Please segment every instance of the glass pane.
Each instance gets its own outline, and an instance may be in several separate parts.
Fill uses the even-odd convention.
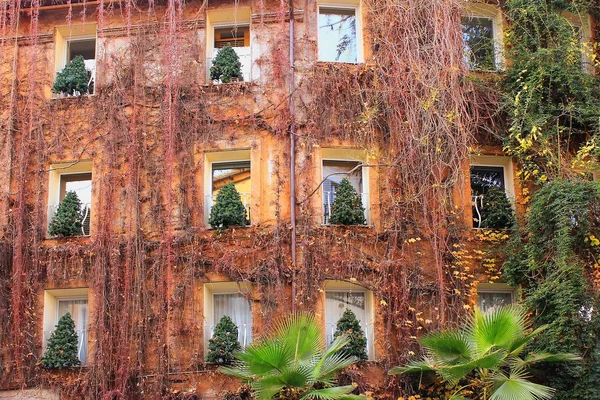
[[[490,187],[496,187],[500,189],[505,189],[504,172],[504,167],[471,166],[470,176],[472,196],[477,196],[485,194]]]
[[[83,56],[84,60],[95,60],[95,55],[96,39],[87,39],[85,40],[76,40],[68,41],[68,61],[72,61],[75,57],[80,55]]]
[[[65,194],[70,191],[74,191],[77,195],[82,204],[91,204],[92,188],[92,180],[82,180],[80,181],[66,181],[64,186],[65,190]],[[60,199],[64,198],[63,194]]]
[[[325,311],[326,315],[326,323],[329,324],[336,325],[338,321],[342,316],[346,309],[350,309],[356,316],[358,320],[362,323],[366,322],[366,307],[365,292],[338,292],[326,291],[326,307]]]
[[[237,293],[233,293],[229,294],[213,294],[213,325],[217,324],[224,315],[229,316],[238,327],[239,339],[243,346],[244,345],[250,343],[252,336],[252,314],[249,300],[244,295]]]
[[[482,312],[487,312],[497,307],[508,305],[512,303],[512,293],[508,292],[479,292],[478,295],[478,303],[479,307]]]
[[[70,313],[74,323],[78,338],[78,356],[83,365],[87,362],[87,353],[88,345],[87,341],[88,321],[88,302],[85,298],[80,300],[58,300],[58,314],[56,324],[58,320],[67,313]]]
[[[355,9],[349,9],[325,8],[321,7],[319,10],[319,41],[318,45],[319,51],[319,61],[357,62],[357,41],[356,20]]]
[[[215,29],[214,34],[214,48],[220,48],[225,47],[228,43],[233,47],[245,47],[248,41],[249,37],[249,27],[231,27],[221,28]]]
[[[493,20],[489,18],[473,17],[463,17],[461,21],[462,30],[463,34],[465,61],[470,69],[492,70],[496,69],[495,62],[495,53],[493,35]]]
[[[250,161],[241,161],[237,162],[213,163],[212,168],[212,187],[213,195],[216,195],[221,187],[228,183],[233,182],[239,194],[250,193]]]

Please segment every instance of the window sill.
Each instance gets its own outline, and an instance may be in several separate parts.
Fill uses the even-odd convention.
[[[94,97],[97,95],[94,93],[90,93],[92,94],[83,94],[75,96],[61,96],[53,94],[50,98],[50,100],[63,100],[72,99],[87,98]]]
[[[43,241],[47,244],[55,244],[71,242],[79,242],[83,243],[88,242],[90,241],[91,235],[82,235],[78,236],[70,236],[66,237],[50,236],[46,236]]]

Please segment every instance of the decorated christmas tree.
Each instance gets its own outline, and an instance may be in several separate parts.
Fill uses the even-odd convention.
[[[54,84],[52,88],[52,93],[63,93],[73,95],[78,94],[75,92],[83,93],[87,93],[88,87],[88,72],[85,67],[84,58],[81,56],[77,56],[65,66],[62,71],[58,73]]]
[[[502,229],[511,228],[514,222],[514,213],[512,207],[504,190],[496,187],[490,187],[483,197],[481,213],[481,228]]]
[[[244,226],[246,223],[246,211],[241,199],[240,195],[233,183],[226,183],[218,192],[215,203],[210,212],[209,224],[214,228],[223,229],[233,226]]]
[[[235,358],[234,353],[242,349],[238,339],[238,328],[229,316],[223,316],[219,322],[215,327],[213,335],[208,344],[209,349],[207,357],[207,361],[222,364],[230,364]]]
[[[337,323],[334,339],[343,334],[348,334],[350,339],[349,343],[342,349],[347,353],[346,354],[354,356],[361,360],[365,360],[368,358],[366,351],[367,340],[363,330],[356,316],[350,309],[346,309],[343,315]]]
[[[237,54],[231,45],[227,44],[226,46],[220,49],[215,57],[212,61],[212,66],[210,70],[210,76],[212,80],[219,80],[223,83],[228,83],[233,78],[242,78],[241,67],[241,63]]]
[[[348,179],[344,178],[340,183],[335,192],[335,199],[333,203],[329,223],[333,224],[350,225],[357,225],[365,223],[364,210],[360,196],[351,184]]]
[[[58,207],[56,212],[49,225],[49,234],[53,236],[67,236],[82,235],[82,218],[81,203],[76,193],[72,191],[68,191],[63,200]]]
[[[45,353],[41,359],[41,363],[43,367],[60,369],[79,365],[80,361],[78,358],[78,338],[75,329],[74,322],[69,312],[61,318],[56,326],[56,330],[52,334],[48,342]]]

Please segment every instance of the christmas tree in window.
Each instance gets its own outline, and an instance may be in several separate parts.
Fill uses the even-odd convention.
[[[213,335],[208,344],[209,350],[207,357],[207,361],[222,364],[231,364],[235,357],[235,352],[241,350],[241,346],[238,340],[238,326],[227,316],[223,316],[217,325],[215,326]]]
[[[366,351],[367,340],[364,332],[355,314],[350,309],[346,309],[339,321],[337,322],[336,331],[334,334],[334,339],[343,334],[349,335],[350,342],[342,349],[349,355],[356,356],[359,360],[364,360],[368,359]]]
[[[73,319],[71,317],[70,313],[66,313],[59,321],[47,344],[45,353],[41,359],[42,366],[46,368],[51,368],[60,369],[79,365],[80,361],[78,358],[78,339]]]
[[[233,183],[226,183],[218,192],[215,203],[210,212],[209,224],[216,229],[224,229],[233,226],[242,226],[246,225],[246,210],[243,204],[239,193]]]
[[[344,177],[335,191],[335,198],[332,207],[329,223],[333,224],[348,225],[357,225],[365,223],[364,210],[360,196],[347,178]]]
[[[83,217],[81,207],[81,203],[76,193],[72,191],[68,191],[63,200],[58,207],[57,210],[50,223],[48,231],[51,236],[67,236],[82,235],[82,223]]]

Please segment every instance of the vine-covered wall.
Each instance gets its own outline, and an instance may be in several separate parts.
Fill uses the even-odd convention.
[[[432,329],[454,325],[474,306],[478,280],[497,280],[503,255],[493,258],[479,243],[506,241],[506,232],[472,237],[468,161],[476,139],[487,138],[493,152],[499,152],[504,120],[495,113],[515,114],[514,108],[504,107],[503,93],[478,86],[464,66],[460,19],[463,1],[365,0],[361,6],[364,37],[365,64],[317,63],[317,2],[308,0],[294,2],[294,84],[290,87],[289,3],[281,1],[100,1],[87,4],[71,0],[60,4],[36,0],[2,2],[0,21],[0,145],[0,223],[3,243],[0,252],[0,329],[0,388],[19,388],[45,384],[59,386],[67,398],[183,397],[182,388],[199,396],[224,396],[218,390],[236,389],[237,381],[227,385],[204,361],[203,284],[218,281],[250,282],[255,337],[265,332],[271,318],[294,309],[315,311],[323,319],[323,289],[325,280],[341,280],[362,286],[374,292],[375,361],[364,371],[349,372],[347,379],[359,381],[358,391],[389,399],[412,390],[409,382],[384,376],[385,371],[419,351],[416,337]],[[47,374],[40,368],[44,290],[88,287],[90,295],[90,365],[69,376]],[[320,173],[323,155],[331,148],[360,151],[369,176],[368,188],[372,227],[321,226]],[[207,156],[227,150],[249,151],[252,168],[252,226],[221,231],[208,229],[205,203]],[[261,74],[252,82],[214,85],[206,80],[206,26],[212,11],[251,9],[252,48],[259,54],[252,68]],[[46,234],[49,179],[57,165],[72,165],[91,162],[93,187],[90,237],[49,239]],[[97,80],[94,95],[51,99],[50,88],[54,79],[56,26],[73,27],[97,23]],[[290,175],[296,176],[296,221],[290,221]],[[296,145],[294,171],[290,170],[290,129],[293,125]],[[293,264],[292,243],[297,253]]]

